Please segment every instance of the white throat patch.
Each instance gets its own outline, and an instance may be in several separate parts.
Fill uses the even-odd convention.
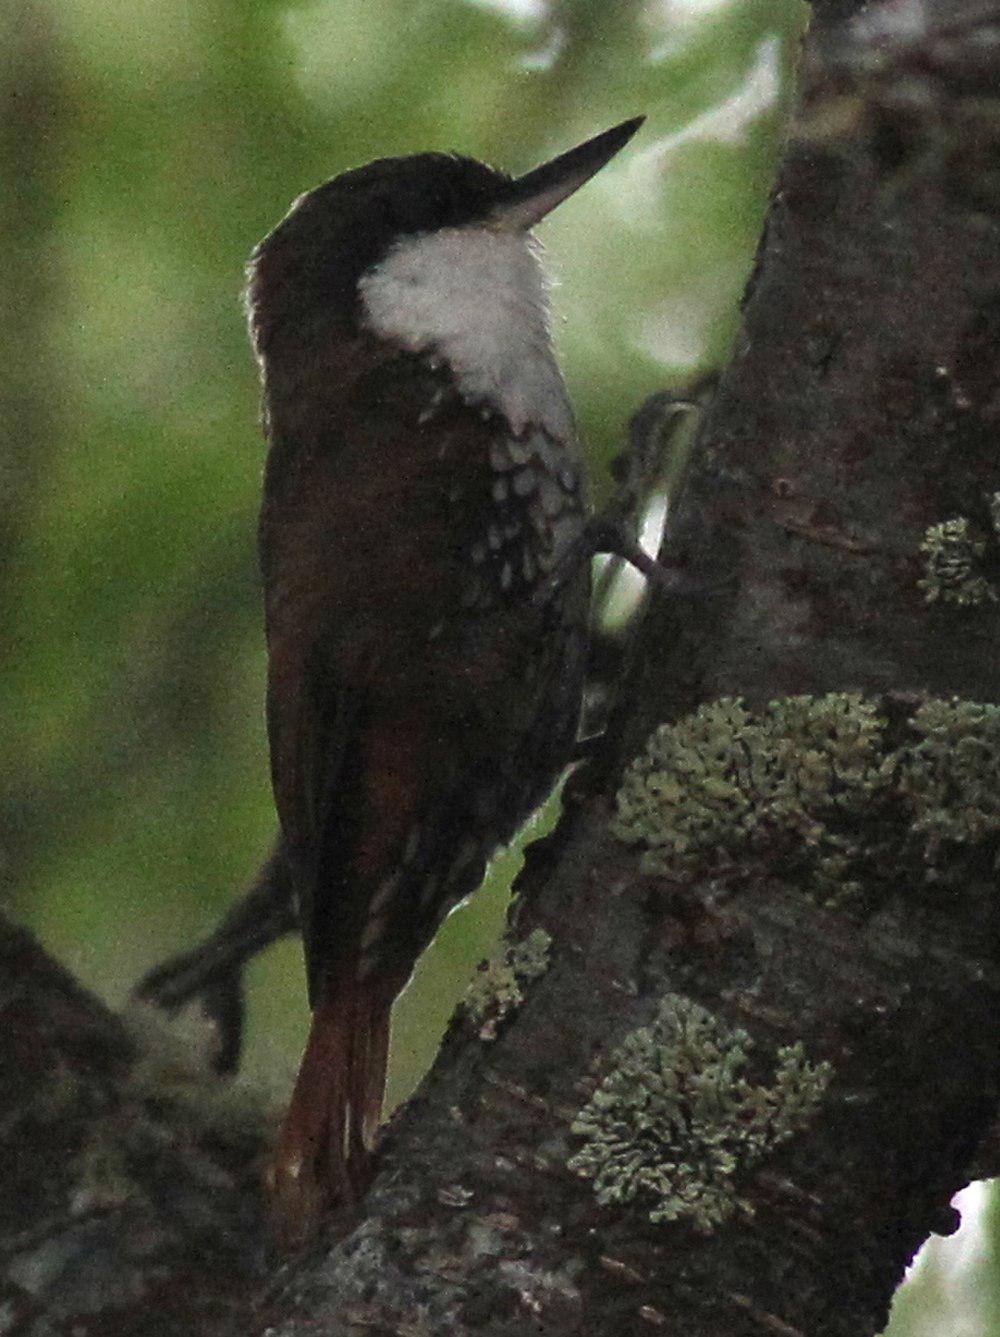
[[[431,352],[443,358],[450,366],[460,392],[469,403],[487,404],[505,415],[516,434],[537,423],[563,442],[572,439],[573,423],[566,388],[551,347],[546,284],[535,243],[526,235],[470,227],[441,230],[405,238],[393,247],[382,262],[362,277],[359,286],[365,322],[375,333],[413,352]]]

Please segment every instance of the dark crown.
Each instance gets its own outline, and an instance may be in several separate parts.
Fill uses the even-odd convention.
[[[276,228],[253,250],[248,267],[248,304],[252,331],[259,354],[269,352],[274,341],[316,328],[310,317],[350,327],[356,323],[357,283],[362,274],[376,264],[399,237],[469,224],[484,218],[503,200],[512,178],[474,159],[439,153],[425,153],[404,157],[380,159],[337,176],[299,198]]]

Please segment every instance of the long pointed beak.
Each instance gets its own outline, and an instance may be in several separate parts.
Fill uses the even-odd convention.
[[[507,197],[493,212],[493,224],[506,231],[527,231],[596,174],[630,140],[646,118],[639,116],[610,129],[545,163],[512,182]]]

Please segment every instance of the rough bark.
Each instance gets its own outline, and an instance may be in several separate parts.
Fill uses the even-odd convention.
[[[741,331],[674,507],[668,552],[701,582],[702,594],[651,602],[601,754],[568,784],[556,832],[531,848],[520,880],[510,938],[524,946],[459,1011],[428,1080],[385,1134],[377,1178],[357,1221],[271,1275],[250,1187],[254,1139],[210,1202],[247,1233],[234,1261],[193,1210],[176,1227],[142,1331],[267,1332],[271,1336],[541,1332],[617,1337],[647,1330],[690,1337],[866,1337],[883,1325],[905,1263],[929,1232],[954,1224],[948,1201],[975,1165],[978,1173],[1000,1090],[997,864],[999,734],[990,710],[964,713],[964,703],[1000,702],[996,651],[1000,555],[1000,18],[990,5],[815,4],[798,115],[745,301]],[[718,1048],[740,1061],[728,1077],[703,1046],[681,1054],[667,1029],[653,1035],[668,1079],[683,1061],[718,1079],[720,1109],[705,1123],[703,1094],[690,1081],[670,1110],[683,1146],[641,1144],[658,1173],[673,1158],[665,1220],[651,1221],[652,1192],[600,1203],[592,1181],[567,1164],[587,1143],[572,1126],[599,1086],[623,1071],[622,1042],[649,1045],[656,1018],[704,1009]],[[756,824],[646,858],[610,827],[623,771],[661,721],[698,731],[691,713],[721,698],[744,699],[693,751],[730,758],[725,802],[740,801]],[[826,715],[809,743],[830,785],[817,800],[760,789],[784,744],[806,748],[771,698],[810,694],[801,711],[824,710],[828,692],[840,721],[877,721],[861,779]],[[830,1068],[783,1137],[738,1155],[710,1183],[711,1135],[741,1147],[787,1046]],[[98,1102],[78,1106],[60,1136],[76,1147],[110,1104],[135,1103],[128,1048],[116,1020],[76,999],[92,1021]],[[35,1207],[43,1165],[25,1176],[23,1217],[50,1249],[69,1216],[65,1195]],[[47,1040],[74,1072],[58,1012],[47,1005],[5,1030]],[[193,1327],[162,1314],[162,1294],[209,1295],[217,1277],[218,1308]],[[200,1133],[172,1163],[171,1189],[181,1195],[205,1156],[227,1163]],[[32,1316],[17,1331],[62,1331],[51,1288],[34,1288]],[[131,1331],[98,1306],[78,1331]],[[25,1272],[12,1292],[27,1314]],[[921,733],[928,700],[944,703]],[[143,1190],[154,1235],[158,1202]]]
[[[245,1310],[249,1289],[267,1276],[267,1238],[259,1182],[267,1118],[248,1095],[217,1081],[194,1043],[183,1044],[153,1015],[114,1016],[49,959],[25,932],[0,920],[0,1272],[0,1331],[6,1335],[72,1333],[79,1337],[165,1337],[169,1334],[229,1332]]]

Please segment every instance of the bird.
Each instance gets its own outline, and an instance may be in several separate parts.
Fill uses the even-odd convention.
[[[268,662],[267,727],[282,860],[297,899],[312,1020],[295,1087],[270,1164],[268,1180],[278,1231],[289,1241],[308,1239],[328,1214],[357,1205],[369,1184],[384,1095],[392,1005],[445,916],[480,885],[489,861],[547,797],[572,755],[579,727],[586,661],[590,582],[581,455],[567,388],[553,350],[546,271],[532,228],[616,155],[643,122],[637,116],[516,177],[464,155],[434,152],[384,158],[342,173],[299,197],[248,260],[247,317],[262,384],[262,419],[267,448],[259,533]]]

